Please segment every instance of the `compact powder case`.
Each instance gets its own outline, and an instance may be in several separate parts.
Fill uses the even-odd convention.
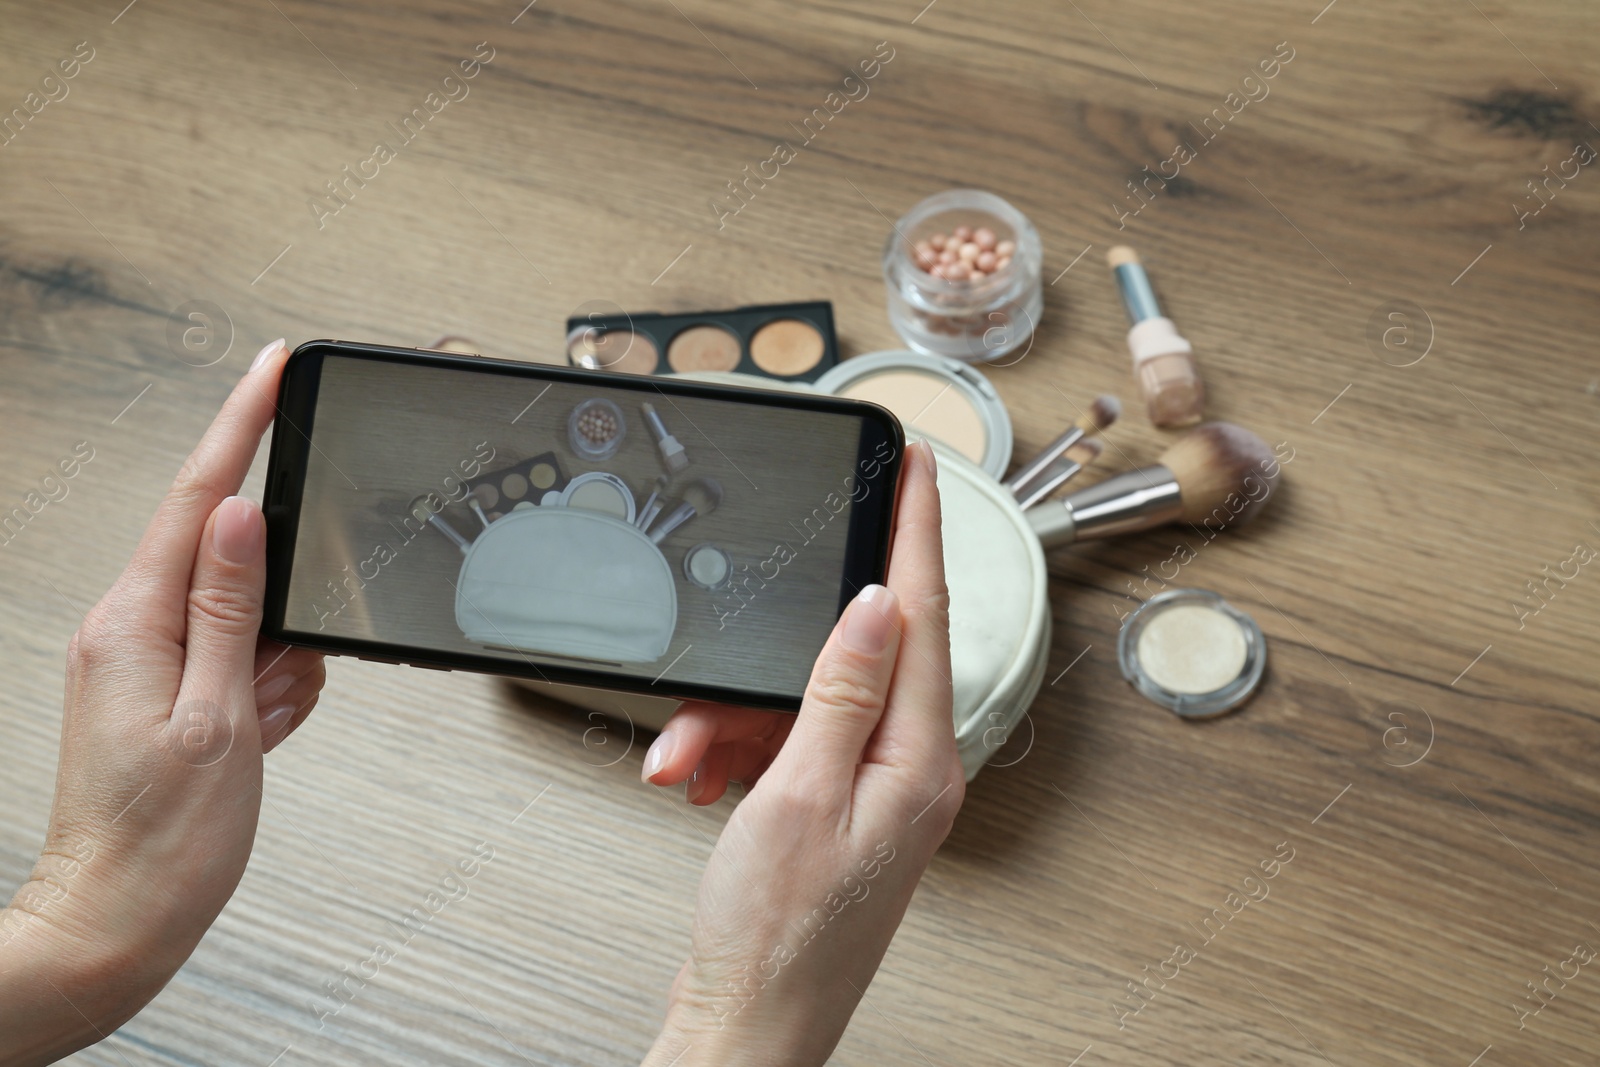
[[[571,365],[586,369],[636,374],[738,372],[785,381],[813,382],[840,363],[831,302],[818,301],[758,306],[702,313],[643,313],[569,318],[567,352]]]
[[[1174,589],[1152,596],[1126,618],[1118,639],[1118,659],[1123,675],[1143,696],[1185,718],[1204,718],[1221,714],[1240,705],[1252,695],[1263,677],[1266,661],[1266,643],[1257,622],[1214,593],[1193,589]]]
[[[997,392],[981,372],[956,358],[908,351],[889,351],[851,358],[817,380],[814,387],[833,395],[876,403],[891,410],[905,427],[938,439],[1000,480],[1011,460],[1013,432],[1009,415]]]

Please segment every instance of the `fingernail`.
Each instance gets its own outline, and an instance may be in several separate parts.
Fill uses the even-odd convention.
[[[288,690],[295,680],[295,676],[290,673],[285,673],[258,685],[255,690],[255,695],[258,705],[266,704],[282,695]]]
[[[284,704],[273,708],[261,716],[259,720],[259,731],[263,741],[271,741],[288,721],[296,709],[294,704]]]
[[[651,745],[646,755],[644,771],[642,777],[645,782],[654,784],[654,779],[663,769],[673,750],[675,743],[669,733],[662,733]]]
[[[930,441],[925,438],[918,442],[927,470],[936,477],[938,470],[936,455]]]
[[[702,760],[697,766],[686,786],[686,798],[689,803],[696,803],[706,788],[706,763]]]
[[[884,651],[889,641],[896,601],[895,593],[883,586],[874,584],[864,587],[847,611],[840,641],[844,646],[860,653],[875,655]]]
[[[224,500],[215,511],[213,526],[213,548],[217,555],[225,561],[238,565],[254,563],[261,553],[264,539],[263,523],[259,510],[253,502],[244,497],[233,496]]]
[[[271,342],[262,348],[252,362],[249,371],[255,371],[274,353],[279,349],[286,346],[286,339],[281,338]]]

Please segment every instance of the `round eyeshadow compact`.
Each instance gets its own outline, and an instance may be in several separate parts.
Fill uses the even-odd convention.
[[[731,558],[725,550],[713,543],[703,542],[690,548],[685,555],[683,567],[685,575],[691,583],[703,589],[714,590],[726,585],[731,575],[733,567]]]
[[[1193,589],[1173,589],[1152,596],[1126,618],[1118,638],[1118,658],[1123,675],[1143,696],[1185,718],[1207,718],[1238,707],[1252,695],[1263,677],[1266,661],[1265,637],[1255,621],[1212,592]]]
[[[621,409],[612,401],[602,398],[591,398],[576,405],[569,418],[569,441],[576,455],[588,460],[602,460],[611,457],[619,448],[625,432],[625,421]]]
[[[568,338],[568,354],[573,364],[586,369],[645,375],[653,374],[660,362],[655,344],[649,337],[626,328],[606,329],[590,326],[570,331]]]
[[[702,324],[688,327],[674,336],[668,345],[668,361],[673,370],[680,373],[703,371],[730,371],[740,363],[741,349],[739,339],[727,329],[718,325]]]
[[[810,323],[797,319],[790,318],[775,320],[761,327],[752,337],[750,343],[751,357],[758,367],[769,374],[782,377],[791,377],[808,372],[822,360],[826,347],[821,333]]]
[[[941,441],[1000,480],[1010,462],[1014,435],[1008,412],[994,388],[978,370],[955,358],[904,351],[889,351],[854,357],[825,373],[814,383],[817,390],[843,397],[873,402],[889,409],[906,426]]]

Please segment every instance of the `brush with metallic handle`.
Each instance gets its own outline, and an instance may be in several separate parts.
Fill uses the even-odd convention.
[[[1281,467],[1272,450],[1259,436],[1236,425],[1218,422],[1201,425],[1167,448],[1156,465],[1119,474],[1090,487],[1027,510],[1028,521],[1046,549],[1073,542],[1136,532],[1179,520],[1216,529],[1245,523],[1253,519],[1275,490]]]

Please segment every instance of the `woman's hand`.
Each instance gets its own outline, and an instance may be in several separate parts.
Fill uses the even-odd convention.
[[[288,349],[278,340],[261,352],[180,472],[121,577],[84,620],[68,649],[65,705],[56,793],[42,857],[0,920],[0,1065],[49,1063],[108,1034],[148,1002],[187,959],[235,889],[248,860],[259,816],[263,755],[292,732],[314,705],[324,678],[321,655],[259,640],[265,577],[265,527],[259,506],[236,495],[275,411],[275,392]]]
[[[674,982],[663,1032],[645,1061],[649,1065],[822,1064],[834,1049],[894,935],[925,867],[948,832],[964,796],[965,782],[954,738],[947,612],[935,464],[931,450],[923,443],[908,450],[888,587],[868,587],[848,606],[815,666],[801,711],[788,732],[768,713],[686,704],[662,732],[669,757],[654,764],[656,782],[680,781],[698,766],[702,782],[690,784],[690,798],[705,803],[721,793],[728,777],[761,776],[728,821],[701,883],[690,956]]]

